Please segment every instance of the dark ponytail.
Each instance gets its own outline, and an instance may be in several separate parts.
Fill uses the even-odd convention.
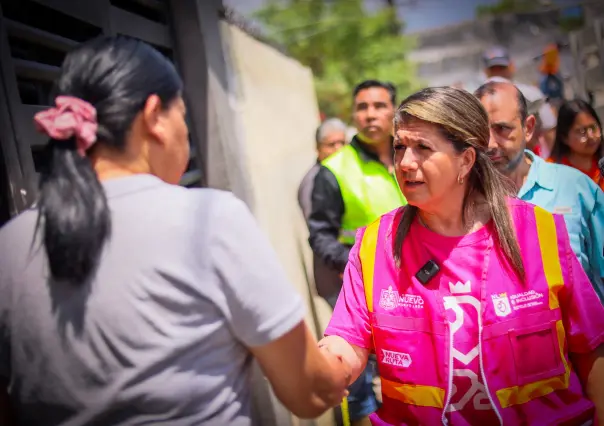
[[[105,241],[110,233],[111,223],[106,196],[89,159],[80,155],[75,148],[76,143],[74,139],[67,141],[56,141],[51,139],[49,143],[50,159],[49,169],[41,178],[39,209],[44,232],[44,243],[52,277],[57,280],[81,283],[85,281],[95,267]]]
[[[56,88],[57,95],[73,96],[83,100],[95,107],[98,121],[97,142],[89,151],[102,144],[118,152],[125,149],[127,134],[135,118],[144,106],[149,96],[155,94],[160,98],[165,108],[181,94],[182,83],[172,64],[156,50],[141,41],[122,36],[98,38],[82,45],[66,56]],[[106,195],[89,158],[79,153],[75,138],[67,140],[50,139],[47,148],[50,160],[47,170],[43,171],[40,182],[39,213],[39,227],[43,232],[43,241],[53,279],[75,285],[81,285],[91,277],[98,263],[105,243],[111,233],[111,218]]]

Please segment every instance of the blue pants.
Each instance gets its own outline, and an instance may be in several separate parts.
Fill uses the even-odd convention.
[[[348,405],[351,421],[355,421],[367,416],[378,409],[378,402],[374,393],[372,380],[375,373],[373,361],[369,360],[366,367],[357,380],[349,386]]]
[[[370,359],[367,364],[364,370],[356,381],[352,383],[348,389],[349,393],[347,398],[350,420],[354,422],[363,418],[374,412],[378,409],[378,403],[373,388],[372,380],[375,375],[377,370],[374,360]],[[337,295],[326,299],[333,309],[337,300]]]

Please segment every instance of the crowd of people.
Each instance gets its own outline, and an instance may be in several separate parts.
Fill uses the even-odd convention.
[[[514,82],[513,64],[506,48],[494,47],[484,52],[486,82],[472,94],[453,88],[426,89],[405,99],[397,108],[393,86],[376,80],[361,82],[353,92],[353,120],[358,133],[345,148],[318,161],[304,181],[311,175],[315,188],[298,199],[304,211],[308,211],[309,241],[315,257],[315,280],[318,292],[335,309],[323,343],[333,352],[349,356],[348,362],[357,368],[347,401],[347,413],[352,424],[438,424],[441,420],[458,424],[537,424],[545,413],[548,424],[559,424],[582,409],[549,402],[550,398],[571,399],[596,394],[604,401],[602,391],[589,389],[584,366],[602,357],[604,281],[604,179],[597,163],[604,155],[601,124],[595,110],[584,100],[562,101],[546,97],[539,88]],[[573,281],[568,274],[582,272],[580,296],[556,286]],[[597,342],[591,347],[573,347],[563,334],[582,335],[581,341]],[[582,373],[583,388],[570,389],[571,366]],[[317,133],[317,148],[329,136],[330,120],[324,121]],[[585,409],[569,424],[582,424],[594,414]],[[329,269],[343,274],[343,280],[326,279]],[[380,377],[381,395],[374,394],[373,375]],[[548,233],[542,220],[545,212],[557,215],[548,220]],[[604,381],[602,367],[594,368],[592,375]],[[491,342],[478,337],[496,330]],[[510,333],[516,336],[507,349],[504,342]],[[523,361],[527,350],[534,354],[534,360]],[[489,390],[487,381],[503,388]],[[433,325],[450,322],[448,329]],[[528,264],[537,269],[527,273]],[[585,295],[591,302],[580,302]]]
[[[574,100],[555,105],[513,81],[508,53],[499,48],[485,54],[488,81],[473,93],[451,87],[425,88],[397,103],[395,87],[384,81],[366,80],[351,93],[355,135],[348,141],[346,124],[336,118],[323,121],[316,132],[317,160],[301,183],[298,198],[308,224],[317,290],[334,310],[324,337],[318,343],[306,322],[303,298],[294,290],[267,239],[244,204],[225,191],[177,186],[190,156],[182,82],[171,62],[146,43],[118,35],[85,42],[67,55],[57,84],[55,106],[34,116],[34,126],[48,136],[49,167],[41,177],[39,201],[0,229],[0,425],[252,425],[251,360],[255,359],[283,405],[298,417],[313,418],[341,404],[343,424],[362,425],[444,424],[461,425],[604,425],[604,178],[597,165],[604,152],[601,122],[588,102]]]

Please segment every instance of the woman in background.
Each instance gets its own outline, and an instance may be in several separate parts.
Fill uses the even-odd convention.
[[[256,358],[282,403],[299,417],[313,417],[338,404],[350,382],[350,368],[338,357],[320,349],[304,321],[304,304],[288,281],[272,249],[245,205],[228,193],[207,189],[187,189],[177,186],[189,160],[189,146],[181,81],[172,64],[153,48],[132,38],[100,38],[80,46],[66,57],[58,83],[57,106],[36,115],[36,126],[50,137],[48,148],[50,163],[41,180],[39,203],[0,229],[0,417],[12,411],[15,425],[251,425],[251,359]]]
[[[582,100],[565,101],[559,109],[555,141],[549,161],[558,163],[573,167],[588,175],[604,191],[604,178],[599,171],[598,164],[599,159],[604,157],[604,142],[601,122],[596,112],[590,104]]]

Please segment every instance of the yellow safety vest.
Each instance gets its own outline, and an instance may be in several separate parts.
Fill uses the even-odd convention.
[[[374,160],[365,160],[360,157],[357,150],[353,145],[348,145],[323,161],[322,165],[329,169],[335,176],[339,185],[344,204],[344,213],[339,238],[340,242],[350,245],[354,244],[357,229],[366,226],[374,221],[383,214],[407,203],[402,194],[394,176],[390,173],[382,163]]]

